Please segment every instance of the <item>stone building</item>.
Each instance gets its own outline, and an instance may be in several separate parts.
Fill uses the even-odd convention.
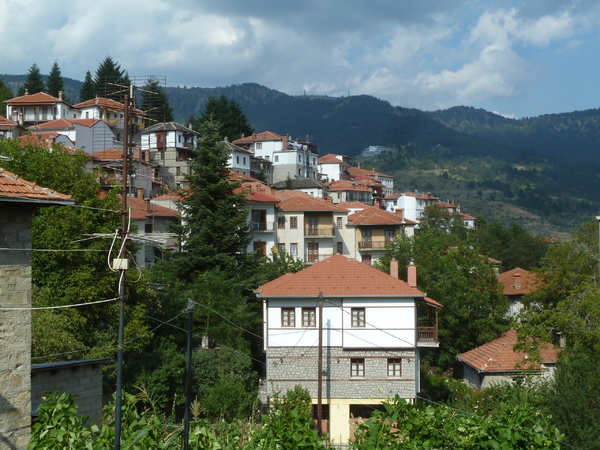
[[[40,206],[72,203],[70,197],[28,182],[11,173],[0,168],[0,448],[19,449],[26,449],[30,435],[31,413],[31,281],[32,217],[36,208]]]
[[[299,385],[308,390],[315,405],[318,401],[319,382],[321,384],[323,429],[328,432],[332,445],[346,445],[351,437],[353,421],[367,417],[387,399],[397,394],[411,402],[419,391],[419,350],[423,347],[437,347],[437,309],[442,306],[416,288],[416,265],[409,266],[409,282],[398,280],[398,263],[393,260],[391,270],[392,276],[357,261],[337,254],[294,274],[287,274],[258,288],[257,295],[263,302],[265,346],[267,365],[266,379],[263,383],[263,396],[266,401]],[[322,340],[322,378],[318,374],[319,334]]]

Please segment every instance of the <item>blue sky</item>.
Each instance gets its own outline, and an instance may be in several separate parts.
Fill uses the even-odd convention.
[[[138,0],[89,2],[81,0],[0,0],[0,38],[3,45],[0,74],[25,74],[34,61],[45,74],[57,60],[64,76],[82,80],[88,70],[93,74],[101,60],[108,54],[133,76],[166,75],[167,85],[211,87],[253,82],[293,95],[312,94],[336,96],[370,94],[398,106],[435,110],[463,104],[513,117],[534,116],[600,107],[600,2],[589,0],[304,0],[293,2],[282,0]]]

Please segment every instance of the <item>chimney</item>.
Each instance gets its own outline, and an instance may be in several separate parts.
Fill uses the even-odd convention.
[[[417,266],[414,265],[414,259],[410,258],[409,264],[407,267],[407,282],[410,287],[417,287]]]
[[[141,200],[144,200],[144,188],[142,187],[138,187],[137,190],[137,198]]]
[[[63,99],[63,91],[61,90],[59,91],[58,92],[58,99],[62,101]]]
[[[521,274],[517,272],[514,275],[514,288],[518,290],[519,290],[522,288],[521,283]]]
[[[395,258],[391,258],[393,259],[390,262],[390,275],[395,278],[398,279],[398,262]]]

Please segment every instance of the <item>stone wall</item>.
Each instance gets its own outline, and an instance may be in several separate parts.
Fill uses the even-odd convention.
[[[352,399],[387,398],[393,397],[397,394],[406,399],[413,399],[415,395],[415,353],[414,349],[366,350],[345,350],[339,347],[324,347],[323,352],[323,377],[322,392],[323,398]],[[313,399],[318,397],[318,347],[270,347],[267,354],[267,384],[266,389],[269,396],[284,395],[288,390],[300,385],[307,389]],[[402,358],[402,375],[398,378],[388,378],[387,373],[388,358]],[[352,358],[364,358],[365,376],[360,378],[351,378],[351,362]]]
[[[30,378],[31,342],[31,312],[26,310],[0,310],[0,448],[17,449],[26,448],[29,440],[31,420]],[[0,250],[0,266],[0,308],[14,308],[31,307],[31,252],[24,249],[32,249],[31,224],[33,208],[10,202],[0,202]]]

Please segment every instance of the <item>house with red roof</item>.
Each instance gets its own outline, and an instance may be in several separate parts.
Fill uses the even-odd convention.
[[[468,386],[478,389],[486,388],[500,383],[511,382],[526,375],[533,381],[552,377],[561,349],[547,342],[538,342],[539,358],[533,358],[526,352],[513,349],[518,342],[518,337],[516,329],[511,329],[490,342],[474,349],[458,355],[457,359],[462,369],[462,379]]]
[[[364,203],[369,205],[373,205],[373,189],[365,183],[348,180],[338,180],[327,183],[327,188],[332,199],[333,203],[359,202]]]
[[[71,197],[27,181],[12,173],[0,168],[0,278],[2,282],[0,310],[0,374],[0,426],[3,448],[26,448],[29,441],[31,420],[31,294],[32,220],[33,215],[38,207],[57,205],[70,205],[74,203]]]
[[[0,139],[6,139],[17,138],[26,134],[26,129],[22,126],[15,122],[5,117],[0,115]]]
[[[417,222],[422,216],[426,207],[430,206],[439,202],[439,199],[429,193],[420,193],[416,191],[412,192],[408,192],[391,194],[385,197],[386,211],[394,212],[398,209],[402,209],[404,213],[404,217]]]
[[[116,138],[113,132],[105,122],[98,119],[64,119],[64,118],[38,124],[29,128],[33,134],[49,132],[53,132],[58,133],[67,137],[72,141],[75,147],[91,154],[112,148],[117,145]]]
[[[317,146],[307,141],[302,141],[298,139],[293,139],[289,136],[281,136],[269,131],[265,131],[235,140],[233,144],[244,148],[250,151],[258,158],[263,158],[273,163],[273,183],[284,181],[288,178],[307,178],[318,179],[318,168],[317,163],[318,153]]]
[[[414,401],[419,390],[420,350],[425,347],[437,347],[437,311],[442,305],[429,298],[417,288],[416,266],[412,265],[408,268],[408,282],[398,279],[398,263],[393,259],[389,275],[354,259],[338,254],[320,261],[297,273],[284,275],[259,287],[255,292],[263,302],[266,377],[262,385],[261,400],[267,402],[299,385],[308,390],[312,398],[314,417],[318,417],[319,392],[321,392],[321,429],[328,433],[333,445],[346,445],[351,438],[353,425],[358,420],[369,417],[386,400],[397,395],[409,401]]]
[[[280,245],[277,238],[276,219],[276,206],[281,200],[259,189],[249,189],[243,186],[238,190],[246,190],[246,201],[249,208],[248,217],[248,225],[250,230],[251,240],[248,247],[248,252],[254,252],[256,257],[268,256],[274,249],[285,250],[285,246]]]
[[[517,318],[521,312],[525,309],[523,302],[523,296],[534,292],[539,288],[541,281],[535,273],[519,268],[515,268],[497,275],[498,281],[502,285],[503,293],[507,296],[509,307],[507,314],[512,317]]]
[[[404,234],[410,236],[414,235],[414,229],[416,222],[405,219],[402,214],[402,210],[398,210],[397,213],[392,213],[373,206],[352,213],[348,217],[348,228],[354,231],[354,244],[351,248],[350,256],[361,261],[366,264],[370,265],[385,254],[387,250],[397,236]]]
[[[7,115],[9,119],[25,127],[63,118],[68,119],[75,119],[79,117],[79,112],[63,100],[62,92],[59,92],[59,97],[57,98],[43,92],[33,94],[28,94],[5,101],[7,108]]]
[[[343,180],[347,180],[349,178],[349,174],[348,170],[351,166],[350,162],[351,158],[344,155],[328,154],[318,158],[318,170],[321,182],[327,182]]]
[[[387,197],[393,193],[394,185],[394,176],[384,174],[377,171],[374,168],[370,170],[360,169],[360,163],[358,167],[352,167],[348,169],[349,175],[350,178],[356,181],[367,179],[370,179],[379,183],[383,186],[382,197]]]

